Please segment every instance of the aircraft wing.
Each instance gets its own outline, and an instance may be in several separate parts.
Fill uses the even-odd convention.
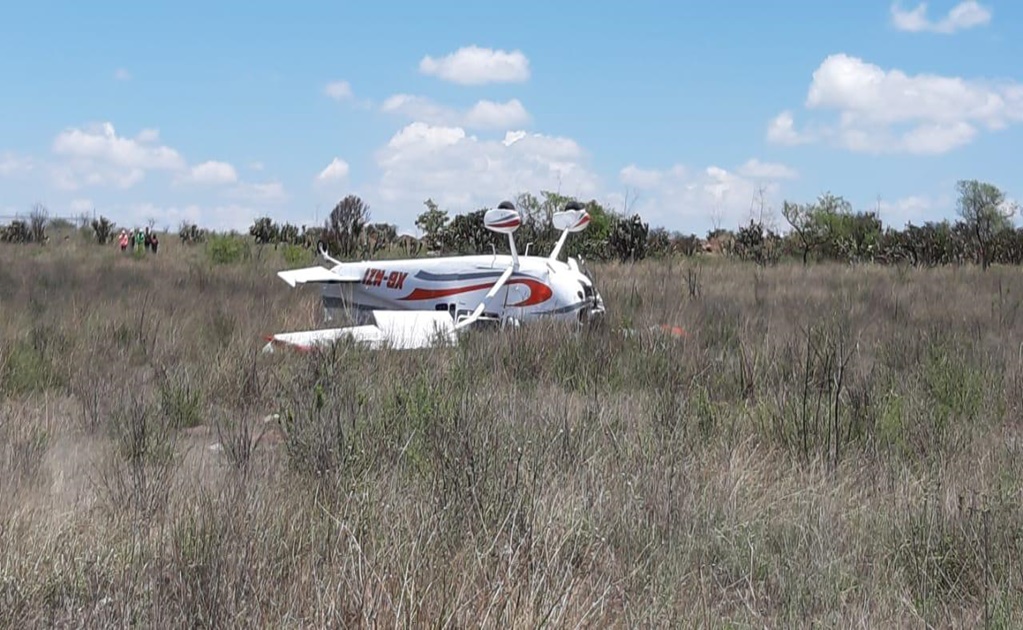
[[[312,283],[358,282],[363,276],[354,274],[340,274],[321,266],[310,267],[288,270],[278,272],[277,275],[294,288],[297,284]]]
[[[363,343],[373,348],[389,347],[396,349],[409,349],[424,348],[439,345],[452,345],[457,338],[452,317],[445,311],[394,311],[378,310],[373,312],[375,324],[339,328],[280,333],[267,338],[268,343],[263,347],[263,352],[272,352],[275,346],[289,346],[306,352],[317,346],[329,345],[335,341],[347,337],[358,343]]]

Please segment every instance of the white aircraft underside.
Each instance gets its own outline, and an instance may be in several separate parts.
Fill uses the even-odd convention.
[[[569,233],[584,230],[590,218],[580,204],[570,204],[568,210],[554,214],[555,226],[563,232],[550,256],[518,256],[513,235],[520,224],[519,215],[508,201],[484,216],[487,229],[508,235],[511,254],[351,262],[342,263],[329,257],[321,247],[320,254],[335,265],[330,269],[320,266],[277,272],[291,287],[309,283],[322,285],[322,301],[328,322],[342,314],[353,316],[357,325],[277,334],[267,338],[266,351],[278,345],[306,350],[347,337],[375,348],[410,349],[454,344],[460,332],[483,322],[516,324],[545,317],[584,322],[605,312],[603,302],[591,280],[571,257],[567,263],[556,259]]]

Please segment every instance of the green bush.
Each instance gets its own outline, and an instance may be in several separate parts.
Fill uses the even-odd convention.
[[[249,244],[246,240],[236,235],[210,234],[207,243],[207,252],[213,264],[232,264],[248,260],[251,255]]]
[[[282,245],[282,255],[286,263],[290,267],[298,267],[312,264],[313,258],[313,254],[311,250],[302,247],[298,245],[288,244]]]

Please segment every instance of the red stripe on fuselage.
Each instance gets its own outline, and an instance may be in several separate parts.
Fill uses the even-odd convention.
[[[494,286],[492,282],[461,287],[437,289],[416,288],[408,295],[399,299],[403,301],[413,301],[437,299],[451,296],[463,293],[481,290],[487,290]],[[530,295],[526,299],[510,306],[530,306],[542,303],[552,297],[553,291],[545,284],[532,278],[516,278],[508,281],[506,285],[519,284],[527,286],[530,290]]]
[[[552,297],[553,292],[549,286],[543,283],[533,279],[518,279],[514,280],[510,280],[508,284],[522,284],[526,286],[530,289],[530,296],[524,300],[514,304],[510,305],[515,307],[536,305],[544,302]]]
[[[408,295],[399,299],[403,301],[414,300],[426,300],[446,297],[472,291],[488,289],[493,286],[493,283],[489,283],[446,289],[432,289],[416,288]]]

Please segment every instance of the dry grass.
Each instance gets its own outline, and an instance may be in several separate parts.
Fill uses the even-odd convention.
[[[316,290],[293,291],[273,276],[282,263],[272,250],[241,265],[210,266],[201,248],[186,249],[167,238],[158,257],[132,261],[110,248],[71,244],[64,249],[7,246],[0,248],[0,621],[3,627],[140,625],[164,627],[307,626],[601,627],[746,625],[760,627],[1019,626],[1023,621],[1023,440],[1023,318],[1018,317],[1023,281],[1017,269],[920,271],[873,268],[781,266],[764,270],[712,261],[597,267],[598,282],[612,314],[608,329],[579,334],[544,325],[470,338],[459,349],[379,354],[340,346],[321,355],[259,354],[262,334],[317,324]],[[681,325],[686,339],[647,331],[655,324]],[[640,331],[632,337],[614,332],[622,324]]]

